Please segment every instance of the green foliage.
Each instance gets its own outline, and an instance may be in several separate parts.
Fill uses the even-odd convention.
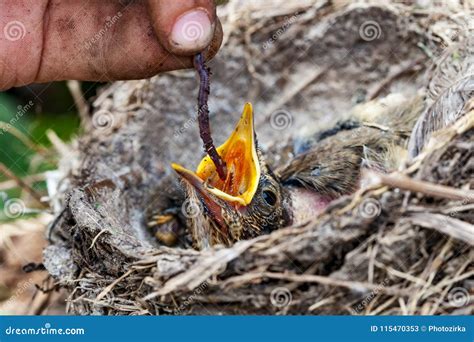
[[[17,131],[35,146],[46,150],[51,145],[46,135],[47,130],[52,130],[64,141],[70,141],[77,133],[79,126],[79,120],[66,86],[62,83],[50,87],[45,99],[33,97],[31,99],[9,92],[0,93],[0,162],[8,168],[17,176],[21,178],[56,168],[56,160],[54,154],[48,151],[47,156],[40,154],[18,137]],[[0,187],[0,221],[8,219],[5,215],[4,205],[7,200],[17,198],[21,193],[20,189],[9,189],[3,192]],[[45,190],[45,182],[38,182],[33,185],[35,189],[41,193]],[[0,183],[7,181],[7,177],[0,172]],[[46,106],[42,103],[52,103],[53,105]]]

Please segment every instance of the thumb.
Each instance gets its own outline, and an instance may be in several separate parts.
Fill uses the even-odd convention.
[[[162,46],[171,53],[177,55],[191,55],[204,50],[214,41],[220,41],[222,38],[222,33],[220,29],[220,24],[216,16],[215,6],[213,0],[183,0],[179,1],[159,0],[148,0],[148,3],[155,32]],[[220,37],[214,37],[215,35]]]

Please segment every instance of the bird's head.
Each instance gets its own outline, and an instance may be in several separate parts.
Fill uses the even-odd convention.
[[[193,214],[188,216],[187,225],[191,232],[195,244],[198,249],[203,249],[216,244],[230,245],[236,241],[253,237],[286,225],[291,221],[287,210],[288,206],[285,202],[288,198],[278,179],[265,164],[259,151],[254,128],[253,111],[250,103],[246,103],[241,118],[228,139],[217,150],[226,165],[226,176],[223,181],[217,173],[216,168],[209,156],[203,158],[194,172],[176,164],[171,165],[184,182],[186,189],[186,195],[187,199],[184,205],[194,206],[199,210],[191,210]]]

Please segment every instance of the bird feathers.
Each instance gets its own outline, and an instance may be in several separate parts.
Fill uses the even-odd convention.
[[[331,199],[353,192],[359,185],[361,167],[385,171],[397,168],[403,160],[402,156],[406,156],[406,145],[412,126],[422,110],[421,96],[415,96],[411,100],[401,95],[391,95],[383,99],[372,101],[355,107],[350,120],[339,122],[331,129],[316,133],[308,139],[304,152],[297,154],[288,164],[277,171],[283,184],[303,186]]]

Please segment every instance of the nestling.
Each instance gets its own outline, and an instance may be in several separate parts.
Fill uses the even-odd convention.
[[[171,165],[185,184],[186,202],[198,204],[200,209],[196,214],[186,218],[185,226],[191,235],[194,247],[200,250],[219,244],[229,246],[237,241],[254,237],[287,226],[301,224],[321,213],[332,200],[355,191],[360,185],[360,176],[362,168],[374,168],[385,171],[395,167],[394,156],[404,150],[409,132],[421,109],[420,100],[407,101],[403,109],[394,109],[389,118],[378,119],[371,123],[364,122],[364,114],[339,123],[333,128],[314,134],[305,140],[304,148],[299,148],[286,165],[280,165],[273,171],[266,161],[264,153],[259,149],[254,126],[252,104],[245,104],[241,118],[227,141],[216,150],[227,165],[225,180],[221,180],[213,163],[208,156],[204,157],[194,172],[176,164]],[[170,229],[158,223],[158,238],[166,244],[170,244],[160,238],[160,229]],[[158,216],[157,220],[162,220],[162,216]]]

